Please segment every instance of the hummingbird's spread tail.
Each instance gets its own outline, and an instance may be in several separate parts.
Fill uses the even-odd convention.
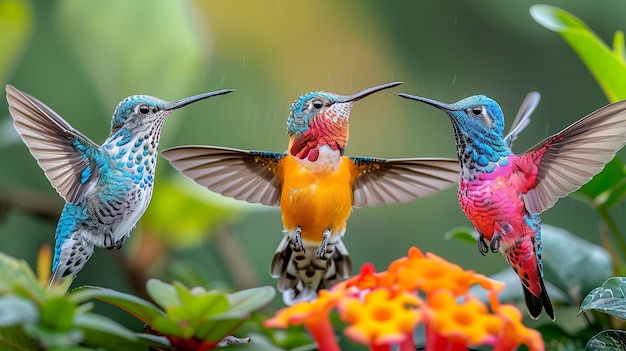
[[[543,308],[551,319],[555,320],[553,308],[542,279],[540,279],[541,293],[540,297],[534,296],[523,284],[524,298],[527,309],[532,319],[538,319],[540,314]]]
[[[270,272],[273,277],[279,279],[278,284],[279,291],[283,292],[283,300],[286,305],[291,305],[298,302],[314,300],[317,296],[317,291],[321,289],[328,289],[337,283],[349,277],[352,270],[352,264],[347,249],[341,240],[334,243],[327,243],[326,254],[322,257],[318,256],[318,246],[310,245],[298,246],[291,241],[287,233],[281,241],[273,257],[270,268]]]

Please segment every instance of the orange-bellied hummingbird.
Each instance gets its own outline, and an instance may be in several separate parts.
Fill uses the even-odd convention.
[[[315,298],[319,289],[328,288],[351,275],[351,261],[346,248],[341,240],[353,207],[357,207],[406,202],[438,192],[455,184],[458,178],[459,168],[457,159],[427,158],[387,159],[364,157],[345,157],[344,150],[348,141],[349,111],[357,101],[375,92],[397,86],[400,81],[367,89],[351,95],[342,95],[326,92],[311,92],[301,96],[292,104],[286,128],[290,138],[286,153],[250,151],[210,146],[186,146],[171,148],[160,153],[177,169],[197,183],[223,195],[250,202],[280,207],[284,229],[284,236],[275,253],[270,268],[271,276],[279,278],[278,285],[286,304]]]

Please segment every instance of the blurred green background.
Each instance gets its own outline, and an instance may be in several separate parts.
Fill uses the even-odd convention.
[[[175,113],[164,128],[160,149],[178,145],[201,144],[284,152],[288,140],[285,131],[288,108],[295,98],[308,91],[321,90],[347,94],[390,81],[404,81],[400,87],[368,97],[353,107],[348,155],[387,157],[455,157],[453,134],[447,116],[433,108],[395,97],[397,91],[453,102],[472,94],[486,94],[499,101],[510,123],[526,93],[536,89],[543,97],[530,125],[517,141],[513,150],[520,152],[608,102],[589,72],[561,38],[537,24],[528,13],[533,1],[310,1],[212,1],[122,0],[94,2],[76,0],[54,1],[0,0],[0,28],[3,34],[0,56],[0,79],[40,99],[94,141],[101,143],[109,133],[110,117],[118,101],[131,94],[147,94],[170,100],[217,89],[234,88],[237,93],[202,102]],[[269,262],[281,236],[280,211],[221,199],[181,178],[164,159],[159,161],[154,201],[121,253],[98,249],[73,285],[92,284],[132,292],[132,273],[121,264],[149,268],[147,275],[241,288],[261,284],[276,285],[268,273]],[[500,254],[483,257],[464,243],[444,239],[444,233],[454,227],[469,225],[456,201],[456,189],[450,189],[435,196],[408,204],[355,209],[344,240],[357,270],[363,262],[372,262],[381,269],[413,245],[488,276],[507,267]],[[0,250],[34,264],[39,243],[54,241],[54,230],[62,202],[13,128],[4,98],[0,103],[0,199]],[[606,0],[600,6],[593,2],[547,1],[580,17],[610,44],[614,31],[626,29],[624,1]],[[543,222],[561,227],[593,242],[598,242],[599,217],[572,195],[542,215]],[[42,204],[53,220],[33,215],[15,203]],[[623,228],[626,204],[613,209]]]

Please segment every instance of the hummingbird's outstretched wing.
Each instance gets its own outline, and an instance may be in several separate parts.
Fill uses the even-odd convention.
[[[453,185],[458,182],[460,170],[459,161],[455,159],[440,158],[384,159],[361,157],[349,157],[357,168],[358,175],[353,186],[353,207],[373,206],[394,203],[403,203],[434,194]]]
[[[535,186],[524,195],[524,200],[529,213],[540,213],[553,206],[558,199],[578,189],[603,169],[605,165],[613,158],[616,152],[626,144],[626,99],[603,107],[572,124],[560,132],[540,142],[523,154],[517,156],[516,162],[534,162],[537,166],[537,172],[535,182]]]
[[[530,116],[534,111],[539,103],[540,99],[540,94],[537,92],[530,92],[524,99],[516,116],[509,132],[504,138],[505,141],[511,149],[513,143],[517,138],[519,134],[530,122]]]
[[[75,203],[81,199],[87,189],[91,179],[95,179],[97,170],[93,164],[93,156],[98,150],[99,146],[74,128],[55,112],[37,99],[7,84],[6,89],[10,113],[14,119],[14,126],[53,186],[66,202]]]
[[[169,161],[173,167],[196,182],[214,192],[240,200],[276,207],[280,206],[281,183],[275,172],[277,164],[286,155],[279,153],[241,150],[232,148],[209,146],[185,146],[176,147],[161,151],[161,155]]]

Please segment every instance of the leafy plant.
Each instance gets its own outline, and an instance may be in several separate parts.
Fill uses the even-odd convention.
[[[114,349],[145,350],[149,348],[164,350],[207,350],[223,345],[249,342],[249,338],[240,339],[228,336],[244,322],[251,317],[251,313],[266,305],[275,297],[275,291],[271,286],[245,290],[228,294],[216,291],[208,291],[201,287],[188,288],[179,283],[168,284],[155,279],[148,281],[146,289],[157,305],[133,295],[101,287],[85,286],[65,293],[71,281],[47,289],[24,261],[20,261],[0,253],[0,349],[18,350],[51,349],[61,348],[65,350]],[[146,333],[136,333],[101,315],[92,312],[94,297],[125,310],[146,323]],[[256,349],[268,349],[256,344]]]
[[[127,329],[116,322],[100,315],[92,313],[93,303],[85,300],[80,294],[73,292],[65,293],[69,285],[69,281],[62,285],[46,289],[26,263],[0,253],[0,348],[11,350],[28,350],[61,348],[65,350],[84,350],[93,348],[120,349],[126,348],[137,349],[145,349],[149,346],[168,346],[167,339],[162,337],[138,334]]]
[[[537,5],[530,8],[530,13],[537,22],[560,35],[573,49],[589,69],[611,102],[626,99],[626,55],[623,31],[616,32],[613,39],[613,49],[607,45],[582,21],[568,12],[553,6]],[[613,257],[616,267],[616,272],[621,275],[625,274],[624,261],[626,257],[626,241],[616,222],[610,213],[610,209],[622,200],[626,194],[626,169],[622,161],[616,157],[602,172],[576,193],[588,203],[600,214],[617,249],[613,249],[611,244],[604,240],[606,247]],[[626,289],[626,278],[611,278],[598,287],[592,290],[582,302],[579,313],[592,313],[593,317],[604,329],[620,327],[625,324],[616,319],[625,320],[626,316],[624,309],[626,298],[623,293]],[[588,341],[586,348],[590,350],[623,350],[626,346],[626,331],[610,329],[599,332]],[[598,312],[606,313],[615,318],[607,318]]]
[[[148,292],[157,305],[132,295],[101,287],[81,287],[73,293],[82,297],[96,298],[123,309],[144,322],[151,333],[165,336],[176,350],[207,350],[217,347],[220,342],[250,317],[251,313],[269,303],[275,297],[275,290],[271,287],[255,288],[227,294],[216,291],[208,291],[201,287],[196,287],[189,289],[180,283],[168,284],[156,279],[150,279],[147,284]]]

